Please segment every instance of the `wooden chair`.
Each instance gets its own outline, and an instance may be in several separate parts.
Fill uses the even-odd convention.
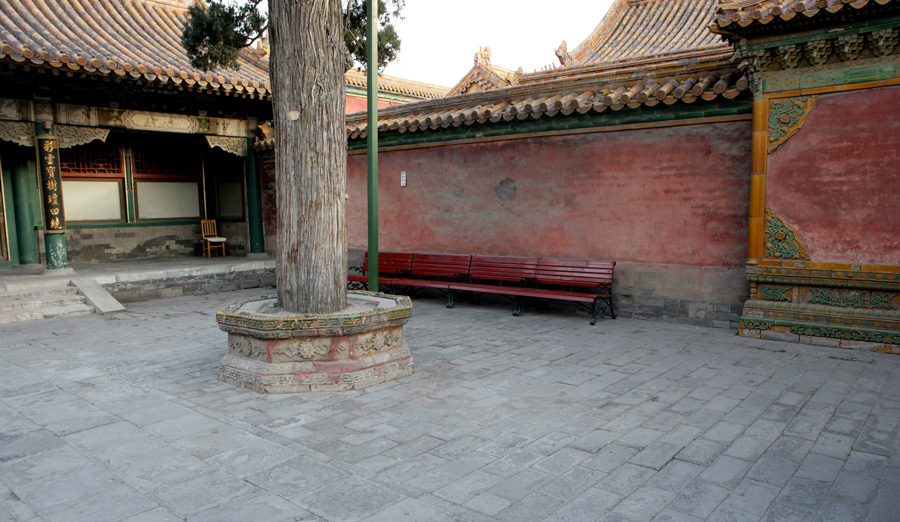
[[[227,238],[217,236],[217,229],[215,220],[201,220],[202,250],[202,257],[211,257],[213,250],[221,250],[221,255],[225,257],[225,245]]]

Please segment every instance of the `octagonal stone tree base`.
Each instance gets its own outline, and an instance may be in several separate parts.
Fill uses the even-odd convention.
[[[348,293],[348,307],[340,312],[326,315],[289,313],[278,309],[276,297],[262,297],[235,302],[217,313],[219,328],[228,333],[229,352],[222,359],[218,378],[258,392],[279,393],[306,391],[337,391],[358,389],[414,373],[414,364],[402,329],[412,315],[412,305],[409,297],[353,291]]]

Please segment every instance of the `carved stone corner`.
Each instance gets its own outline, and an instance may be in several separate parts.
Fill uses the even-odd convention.
[[[110,130],[100,128],[63,125],[58,125],[56,130],[60,148],[69,148],[89,143],[96,140],[105,142],[108,137]]]
[[[219,148],[226,152],[233,154],[240,157],[246,157],[247,153],[247,140],[243,138],[239,138],[216,136],[207,136],[206,139],[210,148]]]
[[[764,234],[765,240],[765,258],[791,260],[811,260],[800,238],[798,231],[779,216],[771,208],[765,207],[765,230]]]
[[[0,121],[0,140],[14,143],[21,146],[28,147],[34,146],[34,124],[28,122]]]
[[[799,131],[814,107],[817,96],[810,96],[794,97],[784,100],[773,100],[770,105],[769,118],[769,141],[767,149],[769,155],[783,144],[791,137]]]

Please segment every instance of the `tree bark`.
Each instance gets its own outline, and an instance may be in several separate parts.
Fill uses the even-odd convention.
[[[332,313],[346,307],[347,248],[346,231],[346,156],[343,29],[340,0],[271,0],[270,4],[271,74],[273,97],[278,214],[277,249],[277,291],[281,308],[294,313]]]

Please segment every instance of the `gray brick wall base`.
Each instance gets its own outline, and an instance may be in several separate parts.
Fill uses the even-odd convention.
[[[195,275],[158,279],[150,279],[104,284],[103,287],[119,301],[125,303],[191,295],[199,295],[253,288],[261,288],[261,294],[274,295],[275,275],[274,269],[255,269],[257,270],[237,271],[209,274]]]

